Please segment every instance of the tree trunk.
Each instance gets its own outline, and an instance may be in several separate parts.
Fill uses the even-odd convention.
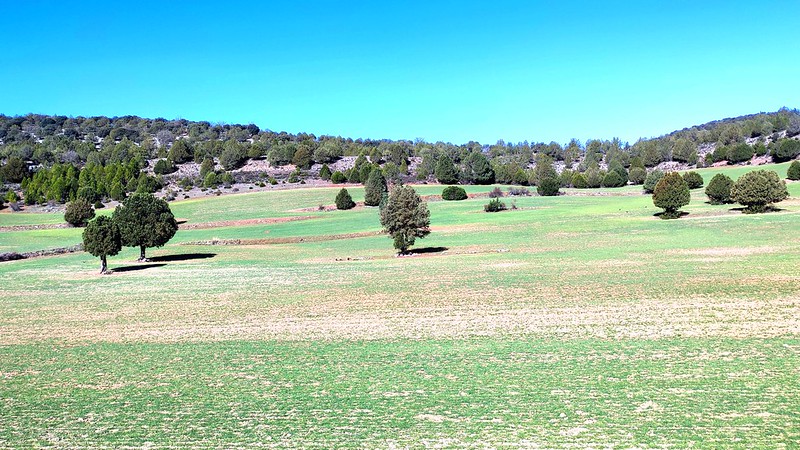
[[[101,258],[101,269],[100,274],[104,274],[108,273],[107,266],[107,260],[105,255],[103,255],[99,258]]]
[[[140,256],[138,260],[140,262],[146,262],[148,261],[145,255],[145,251],[146,247],[142,245],[141,247],[140,245]]]

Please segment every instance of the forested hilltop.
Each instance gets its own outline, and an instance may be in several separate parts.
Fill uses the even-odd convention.
[[[422,182],[537,185],[546,178],[557,179],[561,187],[609,187],[643,183],[649,168],[681,169],[719,164],[760,163],[793,159],[800,155],[800,112],[785,108],[776,112],[755,114],[710,122],[631,144],[616,139],[542,143],[529,142],[484,144],[472,141],[461,145],[441,142],[359,139],[264,130],[255,125],[233,125],[183,120],[147,119],[134,116],[114,117],[76,117],[37,115],[13,116],[0,115],[0,160],[5,202],[33,204],[66,202],[82,196],[99,207],[102,202],[121,200],[134,191],[160,192],[169,199],[193,190],[214,191],[248,183],[252,187],[322,181],[364,183],[372,170],[380,169],[388,180]]]

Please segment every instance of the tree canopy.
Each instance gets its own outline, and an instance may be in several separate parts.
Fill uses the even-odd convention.
[[[402,254],[407,253],[409,247],[414,245],[416,238],[423,238],[430,233],[430,214],[426,203],[422,201],[420,197],[412,187],[400,185],[396,187],[391,191],[386,204],[381,211],[380,219],[385,232],[393,239],[394,247]]]
[[[167,202],[150,194],[140,193],[135,193],[128,198],[114,210],[113,218],[120,230],[123,245],[140,248],[140,261],[146,261],[145,249],[151,247],[160,247],[167,243],[175,234],[178,227],[176,222]]]
[[[121,235],[118,227],[112,218],[105,216],[100,216],[88,223],[82,235],[84,250],[96,257],[100,257],[101,261],[101,269],[100,273],[107,273],[107,257],[116,255],[121,249]]]

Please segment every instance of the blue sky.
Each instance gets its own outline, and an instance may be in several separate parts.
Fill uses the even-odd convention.
[[[253,123],[272,130],[358,137],[482,143],[582,139],[619,137],[628,142],[716,119],[800,105],[800,1],[609,1],[605,2],[469,1],[348,2],[336,1],[248,2],[125,2],[57,2],[0,0],[0,41],[3,49],[0,61],[0,114],[133,115],[230,123]]]

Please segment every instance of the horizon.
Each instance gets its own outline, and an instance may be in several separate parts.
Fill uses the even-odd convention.
[[[667,5],[569,3],[556,6],[507,1],[490,7],[473,2],[452,5],[415,2],[405,6],[320,2],[285,5],[254,5],[217,11],[212,3],[168,4],[146,3],[113,11],[111,17],[98,1],[73,6],[52,2],[9,5],[0,23],[0,38],[13,44],[6,49],[7,70],[0,71],[0,83],[15,88],[5,94],[1,113],[13,116],[30,114],[181,119],[224,124],[255,124],[266,130],[361,138],[455,143],[542,142],[615,138],[630,143],[713,121],[798,106],[800,95],[786,87],[800,77],[800,63],[781,56],[782,30],[797,28],[800,4],[783,0],[754,5],[743,2],[672,3]],[[748,33],[733,25],[748,17]]]

